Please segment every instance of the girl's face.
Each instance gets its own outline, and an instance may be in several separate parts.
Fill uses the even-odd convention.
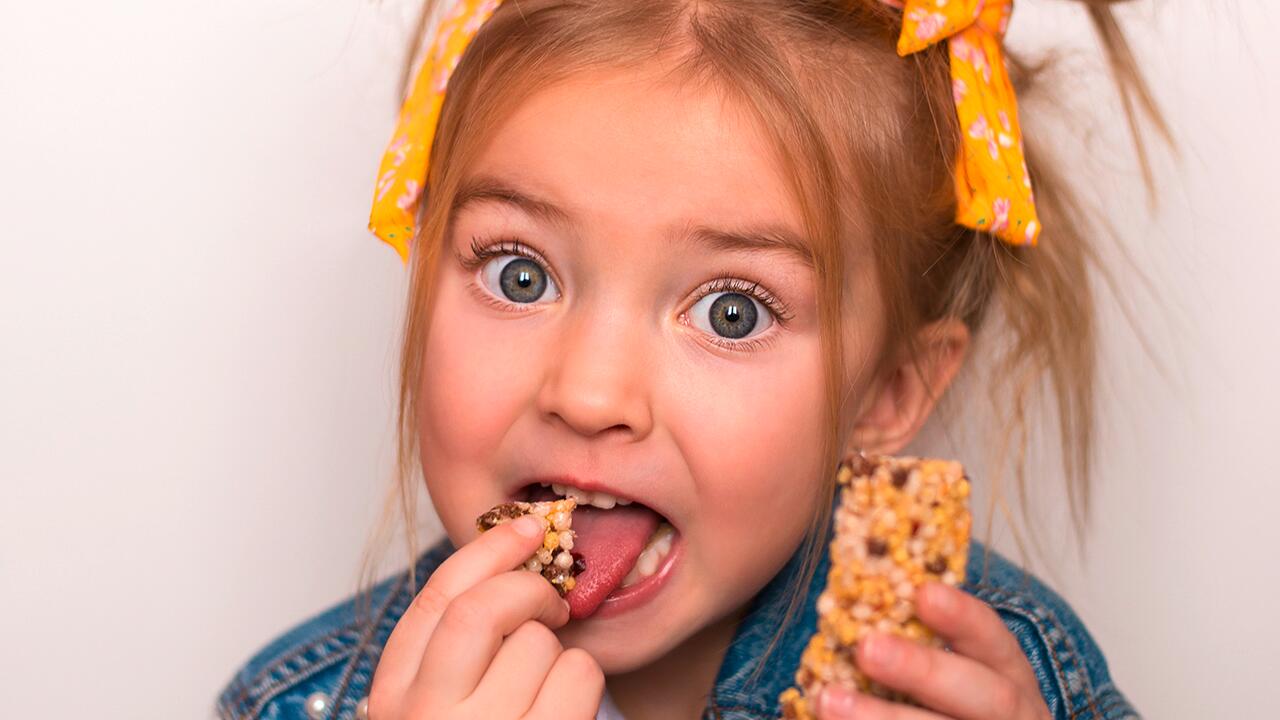
[[[815,510],[826,464],[820,457],[824,401],[823,370],[814,272],[795,244],[805,243],[800,213],[766,136],[743,107],[713,90],[659,77],[657,72],[615,70],[578,76],[532,95],[502,124],[466,174],[438,268],[418,420],[422,464],[432,501],[455,545],[471,540],[477,515],[543,481],[604,491],[656,510],[676,533],[652,578],[613,593],[597,612],[557,631],[566,646],[582,646],[612,675],[659,659],[698,630],[737,611],[778,571],[796,548]],[[877,300],[869,288],[850,297],[862,308],[844,339],[851,364],[870,356]],[[497,251],[469,269],[473,246]]]

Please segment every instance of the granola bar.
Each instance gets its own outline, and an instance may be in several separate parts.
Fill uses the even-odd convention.
[[[825,589],[818,598],[818,631],[810,638],[795,676],[796,685],[779,696],[784,718],[802,720],[816,718],[816,702],[825,684],[838,681],[854,685],[860,691],[897,701],[910,702],[909,698],[867,678],[854,664],[857,640],[872,630],[897,634],[937,648],[943,644],[915,615],[914,591],[930,578],[954,586],[964,579],[971,522],[968,506],[970,486],[960,462],[910,457],[868,456],[859,454],[845,459],[837,470],[837,484],[843,488],[835,514],[835,537],[830,546],[831,567]]]
[[[547,529],[542,547],[524,563],[524,569],[539,573],[550,582],[562,597],[576,586],[576,576],[586,567],[581,557],[572,551],[576,537],[572,528],[572,513],[577,503],[572,498],[554,501],[536,502],[514,502],[497,505],[477,518],[477,528],[482,532],[527,514],[533,514],[547,519]]]

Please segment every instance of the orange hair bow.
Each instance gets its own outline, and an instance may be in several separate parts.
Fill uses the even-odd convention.
[[[956,167],[957,222],[964,226],[990,233],[1012,245],[1036,245],[1041,228],[1034,205],[1034,196],[1025,158],[1015,95],[1008,74],[1002,43],[1012,11],[1012,0],[882,0],[903,10],[903,27],[896,50],[902,58],[948,39],[953,92],[962,134],[962,148]]]
[[[1040,230],[1018,122],[1016,103],[1001,44],[1012,10],[1012,0],[881,0],[903,10],[903,26],[896,52],[904,57],[948,39],[954,98],[964,140],[956,167],[957,223],[992,234],[1012,245],[1036,245]],[[408,263],[409,244],[415,232],[417,212],[426,181],[428,159],[449,78],[475,33],[500,5],[502,0],[459,0],[442,21],[401,110],[394,136],[386,151],[379,170],[369,228],[397,251],[403,262]]]
[[[369,227],[375,235],[395,248],[404,263],[408,263],[410,241],[415,233],[417,211],[426,181],[428,160],[448,82],[468,44],[482,25],[501,4],[501,0],[459,0],[445,16],[417,74],[412,89],[401,110],[393,138],[386,150],[379,169]]]

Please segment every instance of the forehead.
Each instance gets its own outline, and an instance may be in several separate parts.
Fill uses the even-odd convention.
[[[793,190],[781,170],[777,150],[755,115],[738,100],[708,84],[691,82],[660,67],[641,69],[602,69],[579,73],[529,95],[495,130],[465,176],[502,179],[539,195],[586,222],[618,224],[674,232],[691,224],[776,226],[802,238],[802,220]]]

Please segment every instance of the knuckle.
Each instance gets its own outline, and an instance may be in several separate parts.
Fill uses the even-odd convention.
[[[906,646],[899,660],[898,669],[901,675],[914,687],[928,686],[937,682],[941,669],[937,653],[942,651],[918,646],[913,643],[902,643]]]
[[[483,556],[483,562],[487,563],[492,563],[496,561],[501,554],[500,549],[505,543],[500,542],[505,538],[503,534],[499,532],[488,532],[480,537],[488,542],[478,542],[475,549],[477,553]],[[499,527],[494,530],[500,530],[503,528]]]
[[[437,587],[428,582],[415,597],[411,607],[429,615],[439,615],[445,612],[449,604],[449,598]]]
[[[444,611],[440,621],[441,626],[452,632],[460,632],[466,634],[477,633],[487,628],[489,624],[489,615],[485,606],[472,595],[465,594],[453,600]]]

